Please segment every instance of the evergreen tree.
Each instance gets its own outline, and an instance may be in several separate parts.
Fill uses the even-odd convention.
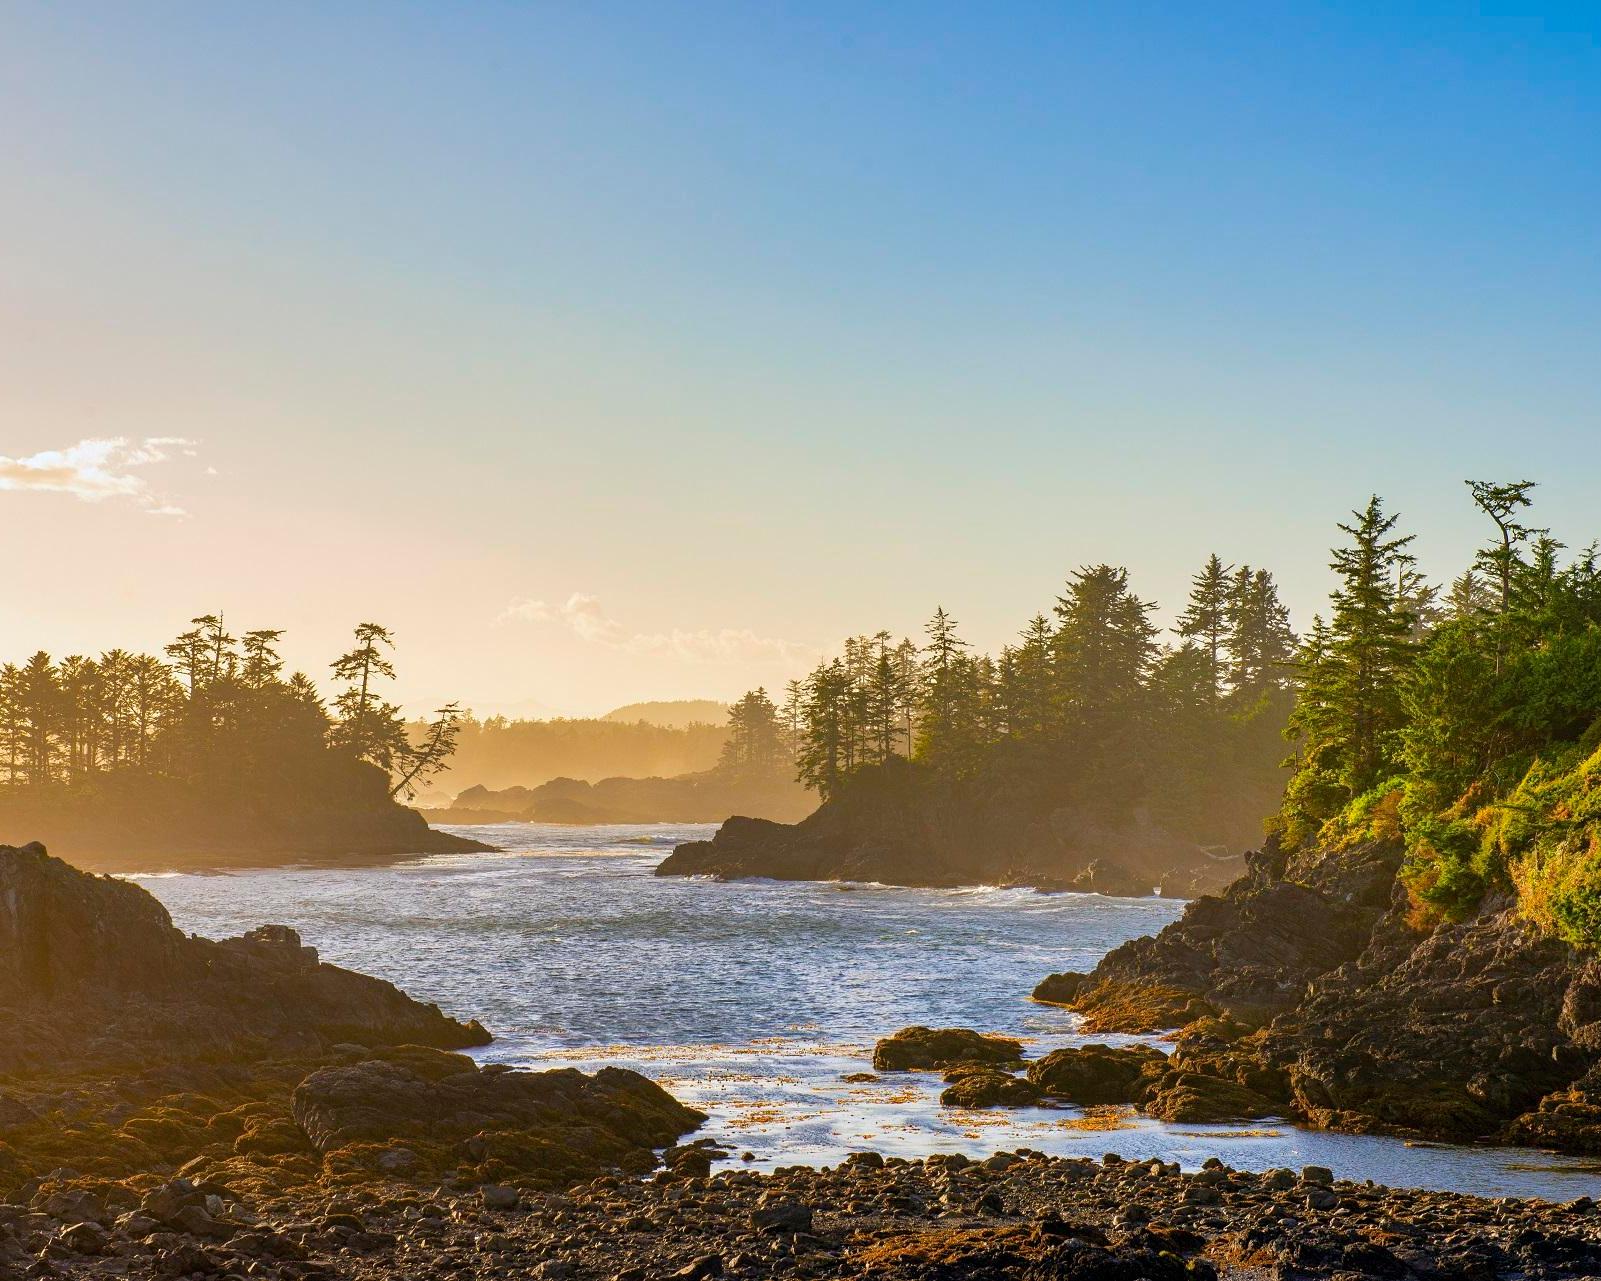
[[[766,778],[783,769],[786,757],[778,711],[763,687],[745,694],[730,707],[727,736],[718,767],[724,772],[745,777]]]
[[[1230,579],[1225,607],[1225,648],[1227,679],[1232,700],[1237,704],[1255,702],[1265,691],[1283,688],[1294,656],[1297,641],[1290,627],[1288,611],[1281,602],[1271,573],[1243,565]]]
[[[384,651],[393,648],[393,635],[378,623],[362,623],[354,630],[355,646],[332,663],[333,678],[347,683],[347,688],[335,698],[336,719],[331,738],[334,745],[389,772],[408,744],[400,711],[377,694],[377,681],[395,678],[395,669]]]
[[[915,753],[919,758],[938,763],[952,759],[959,754],[959,741],[966,727],[961,722],[962,713],[971,707],[971,675],[964,662],[967,645],[958,635],[956,622],[940,607],[925,627],[926,640],[920,675],[922,710]]]
[[[1069,723],[1080,727],[1104,725],[1110,718],[1136,716],[1141,693],[1157,654],[1156,630],[1147,616],[1154,607],[1129,592],[1127,570],[1104,564],[1077,570],[1054,608],[1059,622],[1051,641],[1051,665],[1061,706]]]
[[[1224,565],[1214,552],[1193,580],[1187,606],[1178,619],[1177,634],[1195,645],[1208,659],[1213,702],[1220,698],[1224,679],[1223,654],[1226,642],[1238,626],[1231,607],[1236,605],[1238,589],[1230,575],[1232,567]]]
[[[1333,777],[1345,796],[1356,796],[1396,769],[1403,720],[1403,687],[1413,652],[1414,617],[1402,601],[1403,571],[1414,563],[1408,548],[1414,536],[1393,536],[1398,517],[1384,513],[1381,501],[1374,495],[1362,512],[1354,512],[1355,523],[1338,527],[1351,538],[1350,545],[1335,549],[1331,565],[1341,580],[1331,599],[1334,613],[1326,629],[1319,623],[1302,661],[1302,695],[1291,720],[1291,732],[1303,742],[1303,755],[1325,777]]]

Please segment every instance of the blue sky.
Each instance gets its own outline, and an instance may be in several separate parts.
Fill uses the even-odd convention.
[[[16,483],[0,500],[48,549],[0,568],[3,653],[156,644],[201,609],[286,625],[312,666],[360,615],[396,625],[407,697],[590,710],[639,697],[729,693],[781,677],[850,630],[910,629],[942,602],[981,646],[999,645],[1080,562],[1126,562],[1141,592],[1170,605],[1207,551],[1272,567],[1304,624],[1324,593],[1332,523],[1376,490],[1402,511],[1428,570],[1453,574],[1479,535],[1462,477],[1541,479],[1540,519],[1575,544],[1601,532],[1601,10],[1595,6],[1042,4],[8,4],[1,60],[0,459],[27,460],[100,438],[183,440],[127,466],[141,495]]]

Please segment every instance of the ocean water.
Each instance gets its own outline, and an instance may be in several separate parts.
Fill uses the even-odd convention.
[[[1396,1139],[1319,1133],[1272,1121],[1235,1125],[1167,1125],[1118,1109],[1041,1108],[971,1111],[942,1108],[935,1074],[892,1074],[866,1081],[874,1039],[912,1023],[967,1027],[1021,1037],[1030,1057],[1089,1039],[1079,1033],[1072,1014],[1028,1000],[1032,985],[1049,971],[1089,968],[1109,947],[1166,925],[1182,908],[1176,901],[1045,894],[1013,889],[916,890],[872,885],[654,878],[651,871],[676,843],[709,836],[707,825],[576,827],[518,824],[450,829],[503,847],[500,853],[437,857],[382,869],[299,868],[139,878],[186,930],[218,938],[271,922],[291,925],[329,961],[387,978],[454,1015],[481,1018],[497,1038],[479,1057],[536,1067],[620,1065],[637,1069],[712,1116],[702,1135],[720,1140],[751,1168],[832,1163],[861,1148],[914,1157],[938,1151],[977,1155],[1024,1146],[1060,1154],[1159,1156],[1193,1168],[1212,1155],[1246,1169],[1325,1164],[1342,1177],[1487,1194],[1567,1199],[1601,1190],[1596,1164],[1526,1150],[1407,1144]]]

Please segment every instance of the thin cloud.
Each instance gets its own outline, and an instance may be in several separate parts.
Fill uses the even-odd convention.
[[[175,450],[192,457],[194,441],[177,437],[151,437],[138,440],[119,438],[86,439],[60,450],[48,450],[18,459],[0,455],[0,491],[64,493],[91,504],[116,499],[129,500],[151,515],[184,516],[187,512],[153,490],[136,470],[169,461]]]
[[[814,647],[776,637],[763,636],[747,628],[697,629],[649,633],[633,632],[607,614],[596,596],[576,592],[559,606],[531,598],[514,598],[496,619],[496,623],[561,623],[587,642],[628,653],[668,656],[696,662],[779,662],[791,664],[813,661],[820,652]]]

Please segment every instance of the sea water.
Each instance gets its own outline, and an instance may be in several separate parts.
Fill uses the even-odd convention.
[[[1565,1198],[1598,1193],[1595,1164],[1526,1150],[1407,1144],[1397,1139],[1319,1133],[1274,1120],[1224,1125],[1163,1124],[1118,1108],[1045,1107],[972,1111],[942,1107],[937,1073],[870,1075],[872,1042],[908,1024],[967,1027],[1021,1038],[1030,1057],[1091,1039],[1118,1043],[1137,1038],[1082,1036],[1071,1013],[1029,1001],[1029,991],[1047,972],[1089,969],[1108,949],[1176,919],[1181,902],[987,888],[928,890],[857,884],[655,878],[652,870],[678,842],[710,837],[712,826],[578,826],[508,824],[447,829],[501,847],[498,853],[442,856],[375,869],[292,868],[143,879],[184,930],[219,938],[271,922],[292,925],[328,961],[382,977],[462,1018],[479,1017],[497,1038],[477,1056],[531,1067],[616,1065],[638,1069],[712,1118],[699,1134],[729,1146],[733,1163],[757,1169],[794,1164],[832,1164],[863,1148],[907,1156],[1031,1148],[1068,1155],[1160,1156],[1192,1168],[1214,1155],[1239,1168],[1327,1164],[1339,1177],[1484,1194]]]

